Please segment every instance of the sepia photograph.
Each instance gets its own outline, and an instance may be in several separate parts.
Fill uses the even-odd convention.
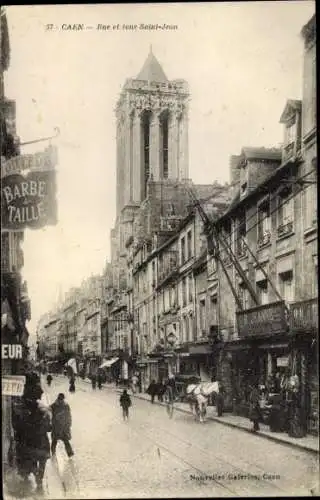
[[[33,5],[1,6],[0,54],[1,182],[1,305],[2,495],[5,500],[279,497],[319,496],[319,408],[316,29],[315,2],[307,0]]]

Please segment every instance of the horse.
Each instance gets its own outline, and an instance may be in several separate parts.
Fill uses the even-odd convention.
[[[193,415],[194,415],[195,419],[198,419],[200,423],[204,422],[210,395],[214,393],[219,393],[219,382],[202,382],[198,384],[192,384],[188,385],[186,390],[188,402]]]

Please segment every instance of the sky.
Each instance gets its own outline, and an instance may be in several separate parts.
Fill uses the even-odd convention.
[[[282,128],[278,120],[288,98],[300,99],[302,93],[303,43],[299,31],[315,12],[314,2],[305,1],[162,4],[8,6],[7,11],[11,51],[11,63],[5,78],[6,97],[17,100],[17,132],[22,142],[52,135],[55,127],[60,127],[60,135],[56,140],[59,158],[57,169],[58,225],[40,230],[25,230],[23,278],[27,280],[33,318],[28,326],[30,333],[34,335],[38,318],[52,308],[59,296],[91,274],[100,273],[110,256],[110,232],[115,219],[116,141],[115,105],[126,78],[136,77],[148,55],[150,45],[169,79],[183,78],[188,81],[191,93],[189,120],[189,177],[196,183],[211,183],[215,180],[229,182],[229,156],[240,152],[243,146],[278,146],[282,141]],[[154,30],[122,29],[122,25],[138,25],[142,23],[176,25],[177,29]],[[94,26],[89,30],[62,30],[62,24],[82,24]],[[45,143],[23,147],[23,154],[45,149]],[[121,25],[119,30],[102,31],[96,29],[98,24]],[[55,30],[46,30],[48,24],[54,24]]]

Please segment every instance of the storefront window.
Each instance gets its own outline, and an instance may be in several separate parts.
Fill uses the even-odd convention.
[[[287,302],[291,302],[294,300],[293,281],[293,274],[292,270],[290,270],[279,274],[279,283],[280,293],[283,299]]]
[[[266,279],[256,283],[256,287],[258,296],[260,300],[261,305],[268,304],[269,300],[268,299],[268,282]]]

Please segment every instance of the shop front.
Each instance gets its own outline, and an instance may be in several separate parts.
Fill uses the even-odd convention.
[[[183,351],[178,353],[178,363],[179,373],[182,375],[196,375],[200,377],[202,381],[210,381],[212,377],[212,351],[211,347],[208,343],[198,344],[194,343],[189,345]]]
[[[280,393],[283,387],[288,374],[288,370],[290,349],[288,338],[276,338],[268,338],[248,339],[235,343],[226,344],[226,350],[231,367],[230,373],[231,383],[225,383],[226,387],[231,387],[232,392],[233,410],[236,414],[247,417],[249,413],[249,399],[252,385],[258,384],[262,397],[265,398],[267,393]]]
[[[120,368],[119,357],[114,357],[107,359],[103,360],[99,367],[99,369],[102,373],[104,378],[107,383],[112,383],[110,382],[117,381],[120,377]]]

